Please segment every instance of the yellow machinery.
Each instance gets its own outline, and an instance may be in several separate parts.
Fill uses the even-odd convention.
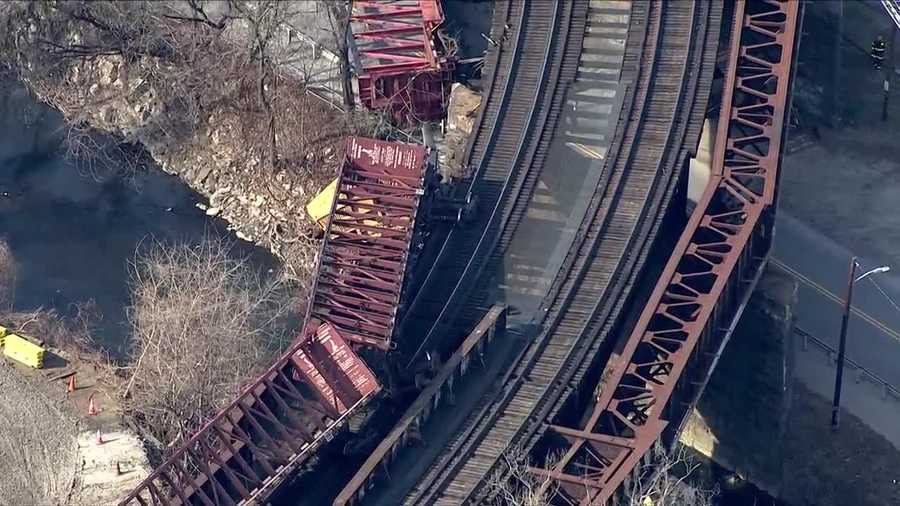
[[[306,205],[306,210],[311,219],[317,223],[323,230],[327,222],[327,218],[331,211],[332,206],[338,186],[338,178],[335,178]]]
[[[3,339],[3,354],[8,357],[33,368],[39,369],[43,368],[44,362],[45,349],[16,334],[6,334]]]
[[[307,204],[306,210],[311,219],[315,222],[324,230],[327,224],[327,220],[332,208],[332,204],[336,196],[338,189],[339,179],[335,178]],[[374,212],[368,206],[374,205],[375,201],[371,199],[366,199],[359,202],[360,208],[356,212],[366,214]],[[373,219],[367,219],[363,221],[364,225],[377,228],[385,225],[378,220],[378,216],[373,213]],[[367,231],[366,234],[375,237],[379,237],[381,233],[373,231]],[[337,209],[345,209],[346,205],[340,205]]]

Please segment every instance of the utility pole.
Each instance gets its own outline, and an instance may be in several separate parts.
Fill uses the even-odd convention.
[[[871,275],[889,271],[890,267],[886,265],[874,268],[869,270],[857,277],[855,272],[859,266],[858,260],[855,256],[850,259],[850,269],[848,282],[846,290],[846,294],[840,334],[833,402],[831,425],[833,432],[839,429],[839,417],[842,382],[843,370],[844,366],[847,334],[848,327],[851,314],[851,303],[853,291],[853,287],[855,283]]]
[[[844,9],[843,0],[837,2],[838,13],[837,20],[837,29],[835,33],[835,38],[833,60],[833,67],[832,98],[831,102],[832,110],[831,122],[833,128],[838,128],[840,124],[841,108],[839,98],[840,79],[842,62],[842,50],[844,15]]]
[[[836,376],[834,391],[831,424],[832,430],[836,431],[839,427],[839,421],[840,401],[842,385],[842,380],[845,357],[846,341],[846,337],[851,310],[851,302],[856,273],[857,263],[857,257],[851,257],[848,285],[847,284],[846,293],[839,340],[839,345]]]

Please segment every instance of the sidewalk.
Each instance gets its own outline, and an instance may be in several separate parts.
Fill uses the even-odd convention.
[[[849,264],[850,251],[781,210],[777,219],[774,251],[771,260],[774,266],[798,279],[798,298],[795,308],[795,322],[799,332],[795,333],[792,348],[794,355],[794,377],[815,393],[828,400],[832,398],[835,373],[835,360]],[[900,397],[891,393],[900,389],[900,312],[889,299],[900,302],[900,279],[889,272],[861,281],[855,286],[853,312],[848,331],[847,359],[860,365],[862,370],[848,364],[844,375],[842,406],[900,449]],[[860,263],[867,269],[882,263],[861,258]]]
[[[838,243],[863,256],[883,259],[900,269],[900,216],[896,205],[900,200],[900,97],[900,75],[892,75],[888,121],[882,121],[884,72],[873,70],[868,52],[873,39],[881,33],[890,45],[893,23],[878,2],[844,2],[842,49],[840,61],[838,106],[842,122],[838,128],[831,128],[830,123],[834,115],[833,97],[836,31],[838,2],[807,2],[804,17],[803,35],[798,56],[798,71],[792,98],[793,121],[798,121],[805,133],[818,132],[819,139],[801,151],[784,156],[779,197],[781,207],[802,222],[824,232]],[[888,53],[894,52],[894,62],[900,67],[900,34]]]
[[[900,449],[900,398],[895,391],[885,389],[884,385],[877,383],[860,370],[848,364],[845,368],[842,389],[841,405],[843,409],[855,415],[869,427],[892,443],[896,450]],[[830,403],[833,395],[834,378],[836,373],[836,354],[833,349],[826,349],[799,333],[795,333],[792,345],[794,356],[793,377],[813,392]],[[822,420],[823,426],[828,420]]]

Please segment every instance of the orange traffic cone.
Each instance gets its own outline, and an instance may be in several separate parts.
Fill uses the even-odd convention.
[[[96,439],[96,443],[97,445],[101,445],[104,444],[104,439],[103,441],[102,435],[100,429],[98,429],[97,432]]]
[[[99,413],[96,407],[93,394],[92,393],[89,399],[88,414],[90,416],[95,416]]]
[[[67,389],[67,393],[71,393],[75,391],[77,387],[76,384],[76,378],[74,374],[70,377],[70,378],[68,382]]]

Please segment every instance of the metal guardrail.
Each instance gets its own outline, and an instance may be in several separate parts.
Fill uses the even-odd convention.
[[[333,506],[354,505],[361,501],[379,477],[378,468],[386,471],[389,465],[420,429],[443,399],[452,397],[453,386],[468,371],[473,357],[482,357],[486,348],[505,328],[506,307],[495,304],[443,366],[438,374],[422,392],[391,431],[366,460],[364,464],[334,500]]]
[[[886,400],[890,398],[900,401],[900,389],[850,358],[845,356],[845,364],[849,366],[857,371],[857,383],[864,380],[880,387],[882,394],[882,399]],[[803,338],[803,349],[807,350],[810,342],[827,352],[832,361],[837,361],[837,350],[832,347],[828,344],[799,327],[795,326],[794,331],[797,335]]]

